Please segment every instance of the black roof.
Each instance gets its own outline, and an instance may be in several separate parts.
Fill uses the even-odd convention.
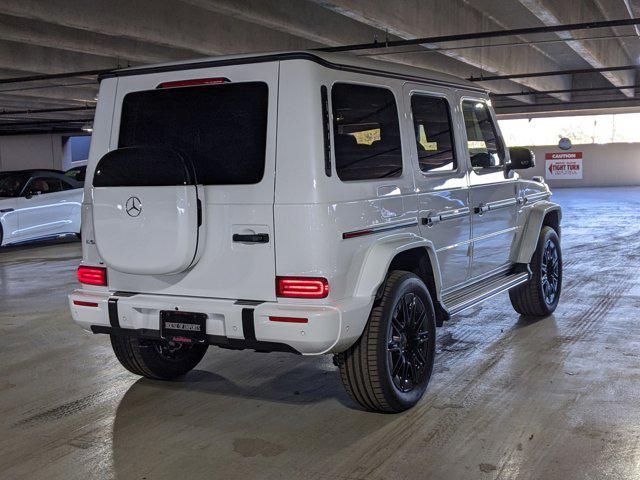
[[[64,171],[53,169],[27,169],[23,170],[19,170],[0,172],[0,176],[4,176],[10,174],[23,174],[31,176],[29,177],[38,176],[44,176],[44,175],[62,179],[71,184],[77,187],[82,187],[83,183],[77,181],[71,177],[65,175]]]
[[[24,174],[45,173],[49,173],[64,174],[64,171],[55,169],[50,169],[40,168],[38,169],[33,169],[15,170],[0,172],[0,175],[11,174]]]

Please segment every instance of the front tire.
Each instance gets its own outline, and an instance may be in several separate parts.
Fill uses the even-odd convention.
[[[562,254],[558,235],[552,227],[544,226],[540,233],[537,246],[530,264],[532,275],[529,281],[510,290],[509,295],[513,308],[522,315],[526,316],[543,317],[552,314],[557,307],[561,293],[562,283]]]
[[[422,280],[411,272],[397,270],[392,272],[388,277],[381,300],[372,310],[366,327],[360,339],[349,349],[338,356],[338,363],[343,384],[350,397],[367,410],[391,413],[401,412],[414,406],[424,394],[430,379],[434,363],[436,327],[434,307],[429,291]]]
[[[123,366],[132,373],[153,379],[170,380],[182,376],[197,366],[207,351],[208,344],[195,344],[191,345],[164,341],[165,340],[152,340],[142,339],[130,336],[116,335],[111,335],[111,342],[115,355]]]

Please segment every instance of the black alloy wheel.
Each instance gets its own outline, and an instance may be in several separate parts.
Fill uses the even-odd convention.
[[[558,250],[552,239],[547,239],[543,253],[541,265],[541,278],[543,294],[546,305],[553,305],[555,301],[559,286],[560,266]]]
[[[404,295],[395,307],[388,331],[388,370],[394,385],[400,391],[404,393],[410,392],[415,387],[422,384],[427,373],[429,343],[432,339],[427,328],[427,310],[421,299],[413,293],[409,292]]]

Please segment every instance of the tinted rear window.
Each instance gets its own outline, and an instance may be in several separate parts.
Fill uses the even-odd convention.
[[[262,82],[196,86],[136,92],[127,94],[123,102],[119,141],[119,148],[147,146],[171,149],[177,151],[194,164],[198,183],[208,185],[252,184],[259,183],[264,175],[268,101],[268,86]]]

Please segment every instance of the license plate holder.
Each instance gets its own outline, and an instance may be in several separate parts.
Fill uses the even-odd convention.
[[[207,315],[203,313],[186,312],[180,311],[167,310],[165,311],[160,311],[160,338],[170,341],[182,343],[205,343],[207,340],[206,325]]]

